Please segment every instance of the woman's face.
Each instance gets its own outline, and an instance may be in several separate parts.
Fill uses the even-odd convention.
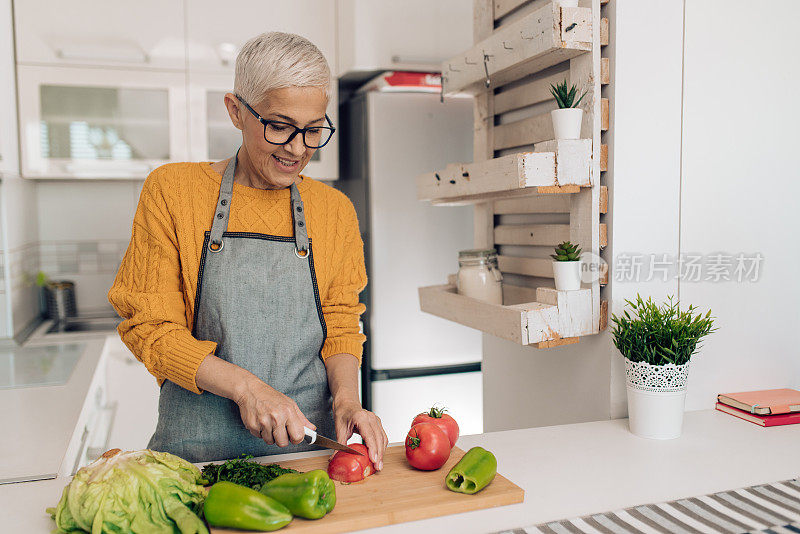
[[[225,95],[225,103],[234,125],[243,132],[243,144],[255,175],[250,178],[258,181],[255,186],[270,189],[279,189],[288,187],[297,180],[299,174],[306,165],[316,149],[306,147],[303,142],[303,136],[299,133],[286,145],[275,145],[267,142],[264,137],[264,126],[231,92]],[[290,87],[270,91],[261,102],[248,102],[261,117],[267,120],[274,120],[292,124],[300,128],[315,126],[326,126],[325,115],[328,102],[324,89],[320,87]]]

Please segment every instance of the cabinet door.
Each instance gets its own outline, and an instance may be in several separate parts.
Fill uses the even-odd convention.
[[[136,450],[146,448],[149,440],[155,430],[158,416],[158,400],[160,391],[157,382],[147,370],[117,338],[107,344],[108,352],[107,358],[108,404],[116,407],[115,419],[108,440],[108,447],[126,450]]]
[[[338,0],[338,59],[340,76],[355,71],[389,70],[407,70],[438,71],[443,61],[471,47],[473,43],[472,34],[473,19],[472,0],[407,0],[400,2],[393,0]]]
[[[183,73],[82,68],[21,66],[18,70],[21,164],[23,176],[33,178],[128,178],[143,179],[153,168],[166,162],[186,160],[186,107],[185,78]]]
[[[134,2],[125,2],[102,0],[16,0],[13,5],[16,30],[17,62],[26,63],[73,65],[95,65],[181,69],[185,67],[184,20],[182,0],[138,0]]]
[[[233,90],[233,74],[211,74],[190,72],[189,136],[190,158],[194,161],[217,161],[231,157],[241,143],[241,132],[231,122],[223,101],[224,94]],[[341,130],[337,130],[330,142],[324,147],[316,151],[301,174],[320,180],[338,180],[338,136]],[[332,122],[337,127],[338,111],[336,85],[334,81],[328,112]]]
[[[186,6],[188,63],[190,70],[215,71],[229,72],[233,67],[238,49],[249,39],[263,32],[280,31],[299,34],[311,40],[322,52],[329,62],[333,75],[336,76],[336,35],[335,2],[328,0],[294,0],[290,2],[268,2],[248,0],[229,0],[222,4],[215,0],[193,0]]]
[[[11,0],[0,0],[0,173],[4,172],[16,175],[19,174],[15,91],[12,29]],[[1,325],[0,330],[4,330]]]

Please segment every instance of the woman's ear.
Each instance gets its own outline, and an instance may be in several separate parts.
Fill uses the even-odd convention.
[[[233,93],[226,93],[224,96],[224,102],[230,118],[233,124],[237,129],[242,130],[244,129],[243,118],[244,120],[243,107],[237,98]]]

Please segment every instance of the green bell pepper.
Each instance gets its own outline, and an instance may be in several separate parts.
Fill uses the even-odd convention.
[[[490,452],[480,447],[472,447],[450,471],[445,480],[447,486],[451,491],[469,494],[474,494],[486,487],[495,477],[497,470],[497,462],[495,456]]]
[[[309,519],[320,519],[334,508],[336,501],[335,487],[333,482],[325,471],[317,469],[306,473],[290,473],[281,475],[262,486],[261,492],[286,506],[293,515]]]
[[[225,481],[221,481],[214,484],[209,491],[204,504],[204,516],[208,523],[213,526],[260,531],[274,531],[284,527],[291,522],[293,516],[287,508],[279,502],[250,488]]]

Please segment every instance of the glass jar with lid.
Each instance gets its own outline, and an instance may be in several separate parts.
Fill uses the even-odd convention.
[[[502,305],[502,275],[497,266],[497,254],[495,249],[474,249],[459,251],[459,270],[457,276],[457,289],[459,294],[490,303]]]

